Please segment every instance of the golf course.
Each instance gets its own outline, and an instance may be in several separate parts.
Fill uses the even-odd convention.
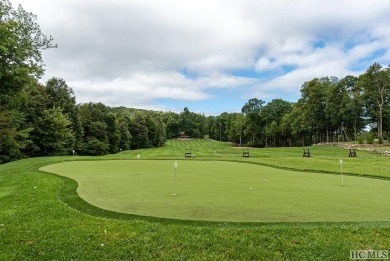
[[[62,256],[66,259],[103,259],[108,260],[129,259],[211,259],[216,260],[233,259],[280,260],[284,259],[323,260],[340,260],[348,258],[350,249],[388,249],[390,245],[390,180],[388,156],[358,150],[356,159],[348,157],[348,150],[335,146],[311,146],[311,158],[302,157],[303,148],[277,148],[259,149],[249,148],[250,157],[242,157],[243,150],[228,143],[202,139],[188,140],[168,140],[164,147],[129,151],[99,157],[73,156],[32,158],[0,165],[1,202],[0,209],[0,260],[38,260],[57,259]],[[192,157],[184,158],[187,151],[191,151]]]

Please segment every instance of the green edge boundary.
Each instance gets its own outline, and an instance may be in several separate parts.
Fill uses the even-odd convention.
[[[79,196],[77,192],[78,183],[73,179],[56,174],[39,170],[41,167],[58,163],[69,161],[64,159],[48,164],[44,164],[37,166],[37,171],[60,178],[63,182],[59,189],[58,194],[59,200],[68,206],[82,213],[96,217],[112,219],[128,221],[144,221],[170,225],[181,225],[201,227],[201,226],[210,227],[222,227],[226,226],[239,228],[242,227],[277,226],[302,227],[302,226],[313,227],[353,226],[366,227],[390,227],[390,221],[380,221],[370,222],[366,221],[352,222],[233,222],[213,221],[191,220],[186,220],[137,215],[112,211],[100,208],[90,204],[81,198]],[[259,165],[276,168],[275,166],[253,162],[228,160],[218,160],[222,161],[240,163],[247,163]],[[390,178],[376,176],[349,174],[346,175],[369,178],[373,178],[390,181]],[[325,172],[311,171],[307,170],[306,172],[310,172],[322,174],[331,174],[336,175],[336,173],[330,172]],[[114,159],[84,159],[87,160],[116,160]],[[289,168],[278,168],[295,171],[303,171]],[[169,160],[167,159],[148,159],[151,160]]]

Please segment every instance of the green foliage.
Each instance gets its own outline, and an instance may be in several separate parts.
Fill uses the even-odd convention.
[[[15,93],[28,84],[31,83],[32,79],[41,77],[43,74],[43,63],[41,53],[42,50],[53,47],[52,43],[52,38],[46,36],[42,33],[38,24],[36,16],[27,12],[20,6],[15,10],[8,0],[0,0],[0,84],[2,92],[0,96],[0,105],[5,102],[4,95]]]
[[[362,135],[359,135],[358,138],[358,144],[364,144],[364,140]]]
[[[54,77],[48,80],[46,84],[46,92],[49,98],[47,104],[48,107],[53,108],[59,108],[65,113],[70,115],[70,114],[74,113],[75,109],[76,101],[73,90],[67,84],[63,79]]]
[[[250,98],[247,103],[243,106],[241,112],[246,115],[251,114],[256,114],[260,113],[263,106],[265,102],[256,98]]]
[[[131,147],[131,143],[132,137],[128,128],[128,124],[126,120],[127,119],[121,118],[119,120],[119,136],[120,134],[119,141],[119,146],[120,150],[129,150]]]
[[[250,141],[246,143],[246,146],[249,147],[256,147],[256,146],[255,142],[251,141]]]
[[[172,112],[168,112],[167,114],[166,112],[164,123],[165,121],[166,129],[166,138],[169,139],[175,138],[179,136],[181,131],[182,131],[180,127],[180,116],[177,114]]]
[[[74,136],[70,128],[71,123],[69,119],[65,116],[59,108],[44,110],[42,116],[38,119],[37,124],[39,130],[40,140],[35,142],[40,148],[41,152],[45,155],[60,155],[69,154],[72,150],[74,142]]]
[[[192,112],[186,107],[185,107],[181,113],[179,115],[177,123],[178,123],[177,129],[179,132],[173,137],[177,137],[180,136],[178,135],[183,133],[190,136],[190,137],[199,138],[203,137],[208,133],[206,117],[203,115]],[[175,124],[174,126],[171,127],[175,127]]]
[[[0,108],[0,163],[2,163],[17,159],[24,158],[23,150],[31,143],[30,136],[30,132],[34,129],[32,128],[22,126],[23,120],[23,115],[16,111],[5,110]]]
[[[31,144],[29,134],[34,128],[24,121],[29,120],[23,111],[19,110],[24,97],[21,92],[30,85],[35,85],[37,79],[43,75],[43,63],[41,55],[42,50],[53,47],[51,38],[44,35],[41,31],[35,15],[27,12],[20,6],[15,10],[8,0],[0,0],[0,84],[1,88],[0,97],[0,122],[2,135],[0,141],[1,158],[0,162],[5,162],[24,157],[23,150]]]
[[[106,142],[100,140],[96,137],[92,137],[94,136],[90,137],[87,137],[86,140],[83,145],[83,149],[82,151],[84,155],[104,155],[108,153],[109,149],[109,144]]]
[[[375,137],[371,133],[367,133],[366,136],[366,143],[369,144],[374,144]]]
[[[245,120],[246,120],[244,115],[239,113],[234,113],[236,114],[232,114],[232,121],[230,125],[228,139],[234,143],[235,144],[242,146],[244,142],[244,140],[243,142],[244,136]]]
[[[386,131],[385,133],[384,131],[385,138],[387,142],[390,142],[390,131]]]
[[[383,129],[384,117],[386,112],[389,108],[390,98],[390,67],[382,68],[381,64],[375,63],[369,67],[365,73],[359,76],[359,85],[362,88],[365,105],[366,112],[370,122],[377,125],[377,138],[383,138]]]

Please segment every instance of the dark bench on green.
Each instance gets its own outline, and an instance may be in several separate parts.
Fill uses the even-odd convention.
[[[243,157],[249,157],[249,149],[243,149]]]
[[[192,158],[192,156],[193,158],[192,153],[190,148],[188,153],[188,150],[185,154],[185,158]]]
[[[305,150],[307,149],[303,149],[304,153],[303,151],[303,157],[311,157],[310,150],[310,149]]]
[[[349,149],[349,157],[357,157],[357,153],[356,153],[355,149]]]

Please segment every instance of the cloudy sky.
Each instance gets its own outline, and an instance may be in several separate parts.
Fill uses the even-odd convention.
[[[224,112],[239,112],[247,100],[254,97],[267,101],[277,98],[295,102],[300,96],[300,88],[303,83],[316,77],[358,75],[363,72],[375,61],[385,65],[390,64],[390,0],[329,0],[325,1],[311,0],[147,0],[11,0],[14,6],[21,4],[27,10],[37,15],[39,24],[45,34],[52,35],[59,48],[44,51],[44,59],[46,66],[46,75],[43,82],[52,77],[62,77],[75,91],[77,102],[101,102],[110,106],[122,106],[169,111],[181,111],[186,105],[191,111],[214,115]]]

